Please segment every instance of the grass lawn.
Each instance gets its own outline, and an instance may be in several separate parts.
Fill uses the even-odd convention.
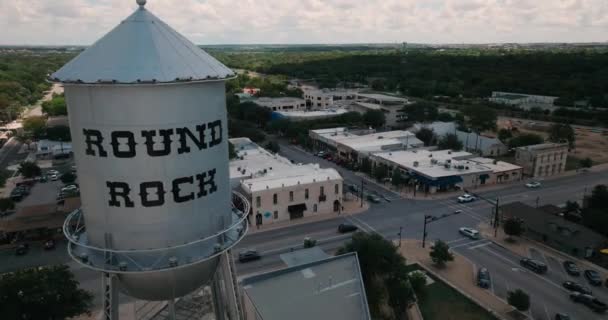
[[[424,319],[429,320],[497,320],[497,318],[446,284],[437,279],[433,278],[435,282],[426,287],[426,292],[423,296],[419,296],[418,304]]]

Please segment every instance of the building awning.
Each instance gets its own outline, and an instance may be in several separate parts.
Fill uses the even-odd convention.
[[[489,174],[481,174],[479,177],[480,180],[484,180],[489,179],[490,175],[489,177]]]
[[[461,176],[452,176],[440,177],[435,180],[430,179],[424,176],[413,173],[409,174],[419,182],[426,185],[433,186],[439,186],[437,187],[452,185],[463,182]]]
[[[307,208],[306,204],[303,203],[301,204],[292,205],[288,206],[288,211],[289,213],[302,212],[306,210]]]

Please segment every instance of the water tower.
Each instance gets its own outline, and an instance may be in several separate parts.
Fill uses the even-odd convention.
[[[104,274],[104,308],[108,319],[116,318],[117,287],[134,297],[147,300],[174,300],[215,279],[218,268],[225,277],[234,271],[228,251],[246,234],[248,205],[244,198],[231,192],[229,181],[227,115],[225,100],[225,81],[235,76],[233,72],[182,36],[147,10],[145,0],[137,0],[138,9],[115,28],[51,76],[52,80],[64,84],[73,141],[73,149],[80,184],[82,207],[68,217],[63,229],[69,242],[68,251],[77,262]]]

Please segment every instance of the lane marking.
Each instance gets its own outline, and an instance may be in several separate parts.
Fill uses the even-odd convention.
[[[445,243],[449,244],[462,241],[463,240],[469,240],[469,238],[463,237],[461,238],[460,238],[453,240],[448,241]]]
[[[486,242],[488,243],[484,243],[467,248],[470,250],[473,250],[479,248],[492,244],[492,242],[490,241]]]
[[[478,243],[484,241],[489,241],[486,239],[480,239],[478,240],[477,240],[461,244],[455,245],[456,246],[451,246],[450,249],[453,249],[461,247],[470,245],[476,243]]]
[[[546,304],[543,303],[544,310],[547,317],[547,320],[551,320],[551,318],[548,310]]]

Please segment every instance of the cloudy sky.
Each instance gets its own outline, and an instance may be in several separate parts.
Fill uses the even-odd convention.
[[[445,43],[531,42],[575,42],[608,41],[608,0],[228,0],[148,0],[147,8],[197,44],[306,43],[388,43],[392,42]],[[136,8],[135,0],[0,0],[0,44],[32,44],[46,45],[63,44],[90,44],[108,31]]]

